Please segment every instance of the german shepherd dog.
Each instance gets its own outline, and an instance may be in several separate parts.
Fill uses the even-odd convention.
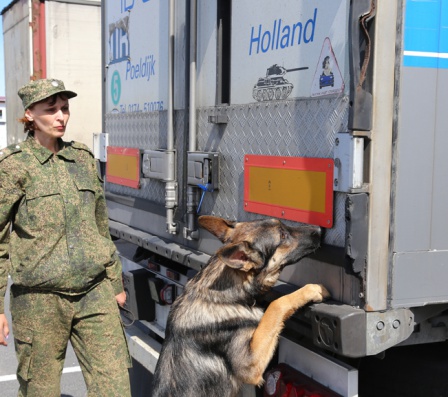
[[[154,374],[153,397],[235,397],[243,383],[258,385],[263,384],[263,374],[275,351],[284,322],[299,308],[310,302],[320,302],[330,295],[322,285],[309,284],[291,294],[283,296],[271,302],[265,312],[256,303],[258,298],[275,284],[283,267],[295,263],[320,247],[321,228],[315,226],[287,227],[278,220],[272,219],[238,223],[211,216],[201,216],[198,221],[200,225],[225,243],[211,258],[207,265],[187,283],[183,293],[173,304],[167,321],[166,336]]]

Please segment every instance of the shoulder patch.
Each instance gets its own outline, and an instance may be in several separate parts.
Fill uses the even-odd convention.
[[[82,143],[74,141],[73,142],[72,140],[71,145],[74,149],[82,150],[87,152],[93,157],[95,156],[88,146]]]
[[[0,162],[7,158],[8,157],[14,154],[22,152],[22,149],[20,143],[18,144],[14,144],[7,147],[3,149],[0,149]]]

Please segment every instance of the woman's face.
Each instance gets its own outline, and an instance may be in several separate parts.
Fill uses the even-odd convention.
[[[48,140],[60,138],[64,135],[67,123],[70,117],[69,104],[68,99],[61,96],[57,95],[37,103],[33,105],[25,111],[25,117],[34,123],[34,130],[35,136]]]

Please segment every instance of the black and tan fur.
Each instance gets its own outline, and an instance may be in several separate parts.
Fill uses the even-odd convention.
[[[167,324],[166,337],[155,372],[153,397],[234,397],[243,383],[259,385],[263,382],[262,376],[275,351],[284,322],[299,308],[310,302],[319,302],[330,295],[322,285],[309,284],[291,294],[283,296],[271,303],[265,312],[255,304],[257,298],[270,289],[276,282],[282,269],[287,265],[295,263],[318,248],[320,241],[320,228],[313,226],[291,228],[274,219],[241,223],[231,222],[211,216],[201,216],[199,224],[220,239],[224,244],[210,260],[207,266],[187,283],[184,292],[172,305]]]

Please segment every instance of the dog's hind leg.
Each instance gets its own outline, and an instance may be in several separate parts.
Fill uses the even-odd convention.
[[[263,380],[262,376],[273,355],[277,345],[279,335],[284,326],[284,322],[299,308],[310,302],[320,302],[329,297],[329,293],[322,285],[316,284],[309,284],[290,294],[281,297],[271,303],[266,310],[261,320],[252,337],[250,346],[252,355],[251,367],[247,369],[245,383],[257,385],[262,384]]]

